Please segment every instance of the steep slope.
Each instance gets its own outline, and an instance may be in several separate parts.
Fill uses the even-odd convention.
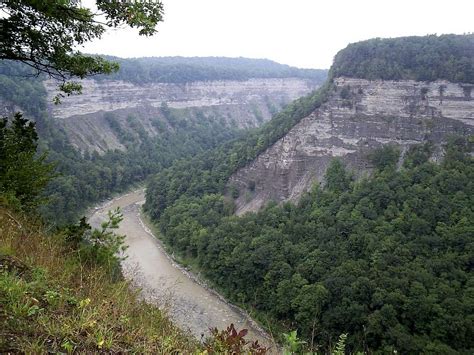
[[[32,77],[28,67],[17,63],[1,62],[0,70],[0,113],[7,115],[22,109],[27,117],[37,122],[41,149],[49,152],[49,158],[57,163],[57,170],[61,175],[49,185],[46,194],[50,201],[49,207],[42,208],[44,216],[58,223],[71,222],[87,205],[110,196],[112,192],[122,191],[132,184],[144,181],[148,175],[159,172],[177,159],[188,158],[239,136],[244,129],[261,125],[291,100],[312,91],[326,76],[327,70],[303,70],[269,61],[238,58],[149,58],[129,59],[111,58],[121,63],[121,70],[110,77],[99,76],[92,80],[82,80],[83,95],[62,98],[61,105],[53,105],[52,100],[57,93],[57,83],[38,77]]]
[[[386,144],[393,144],[401,147],[404,152],[409,145],[426,142],[439,146],[451,135],[466,135],[474,134],[473,58],[474,48],[473,36],[466,36],[460,43],[472,49],[470,56],[468,51],[460,52],[458,43],[463,36],[453,36],[446,54],[437,48],[446,41],[445,36],[391,40],[374,40],[352,45],[338,54],[332,72],[336,75],[358,75],[364,78],[340,76],[334,78],[328,101],[303,119],[284,136],[249,164],[233,174],[228,185],[239,189],[239,197],[236,201],[238,214],[256,210],[269,201],[296,201],[316,181],[321,182],[331,159],[339,156],[356,174],[368,169],[367,152]],[[422,42],[422,46],[415,64],[403,62],[410,56],[410,51],[396,52],[397,46],[402,49],[408,44],[414,48]],[[428,79],[446,78],[450,79],[461,78],[466,81],[457,83],[444,80],[426,81],[407,80],[406,77],[422,77],[427,70],[431,75]],[[423,61],[434,50],[438,55],[438,61],[427,69]],[[386,77],[397,79],[397,81],[378,79],[384,72]],[[458,68],[454,63],[465,62],[464,68]],[[392,74],[385,73],[382,68],[392,69]],[[450,66],[458,70],[451,71],[442,69]],[[442,65],[442,61],[448,57],[452,59]],[[455,55],[459,52],[465,53],[466,57]],[[388,54],[395,50],[394,59]]]
[[[317,92],[292,104],[256,131],[212,151],[172,165],[153,178],[148,185],[145,210],[161,229],[163,241],[189,265],[195,267],[228,297],[256,312],[267,324],[295,328],[309,344],[322,344],[310,350],[329,353],[339,334],[347,334],[348,353],[390,353],[469,354],[473,349],[472,285],[473,187],[473,117],[474,49],[471,35],[463,36],[435,36],[369,41],[351,45],[337,56],[328,82]],[[298,203],[268,204],[256,213],[234,214],[234,201],[240,202],[240,212],[258,207],[270,200],[298,199]],[[345,165],[366,176],[356,180]],[[324,185],[312,184],[313,179],[324,181]],[[312,185],[310,192],[301,194]]]
[[[142,301],[136,291],[131,288],[129,283],[117,277],[107,266],[103,253],[101,258],[86,245],[74,246],[72,241],[80,237],[81,226],[76,226],[64,233],[50,234],[42,224],[32,222],[31,216],[21,215],[4,206],[0,196],[0,300],[0,353],[73,353],[127,352],[142,353],[170,353],[176,351],[193,352],[199,350],[200,346],[191,336],[178,329],[161,310]]]
[[[151,137],[157,135],[152,121],[166,121],[166,108],[178,109],[177,113],[191,120],[204,119],[221,120],[227,127],[246,128],[255,127],[270,119],[272,115],[291,101],[308,93],[317,87],[318,80],[299,78],[253,78],[244,81],[228,80],[219,80],[182,83],[136,83],[114,80],[82,80],[83,95],[64,98],[61,105],[52,105],[52,99],[56,94],[57,83],[53,81],[44,82],[48,93],[49,113],[65,131],[72,144],[78,149],[103,152],[109,149],[125,149],[123,141],[114,130],[113,125],[107,121],[106,113],[111,112],[117,119],[118,125],[126,131],[136,133],[136,129],[124,123],[124,119],[133,114]]]
[[[327,102],[295,126],[283,137],[248,165],[235,173],[230,180],[230,184],[237,187],[241,193],[237,200],[238,214],[251,210],[256,210],[270,200],[279,201],[289,200],[296,201],[316,181],[321,181],[332,158],[339,157],[351,168],[357,171],[363,171],[370,167],[366,158],[369,151],[386,144],[400,145],[404,151],[410,145],[429,141],[439,146],[451,134],[465,135],[474,134],[474,97],[471,96],[472,84],[459,84],[442,81],[428,83],[412,81],[382,81],[340,77],[335,79],[331,94]]]

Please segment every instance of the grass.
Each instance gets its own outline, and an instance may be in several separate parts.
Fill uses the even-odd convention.
[[[189,334],[185,334],[175,326],[164,313],[157,308],[140,300],[138,293],[130,287],[129,283],[113,276],[104,268],[81,260],[80,254],[66,245],[64,236],[60,234],[51,235],[46,233],[43,226],[39,223],[29,221],[5,208],[0,207],[0,352],[45,353],[50,352],[75,353],[118,352],[170,354],[175,353],[200,353],[202,348]]]

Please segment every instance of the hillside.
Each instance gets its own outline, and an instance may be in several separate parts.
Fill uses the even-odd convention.
[[[200,347],[191,336],[182,332],[157,308],[141,301],[138,293],[130,288],[128,283],[117,277],[117,271],[110,268],[104,254],[90,246],[84,244],[79,247],[73,243],[82,237],[80,226],[53,235],[40,223],[32,222],[32,218],[15,212],[2,204],[0,210],[0,353],[73,353],[111,352],[166,353],[177,351],[191,353],[198,351]]]
[[[200,123],[205,120],[214,125],[220,125],[222,130],[255,128],[268,120],[277,112],[290,102],[309,93],[317,87],[319,82],[310,79],[290,78],[251,78],[243,81],[229,80],[220,80],[183,83],[134,83],[109,79],[82,81],[83,95],[64,98],[60,105],[53,105],[52,100],[56,93],[57,82],[51,81],[45,82],[49,103],[48,112],[55,119],[55,123],[64,130],[73,146],[83,151],[97,151],[102,154],[106,151],[115,149],[126,150],[126,143],[119,130],[136,136],[139,129],[126,122],[131,116],[136,125],[143,127],[150,138],[155,138],[160,125],[172,134],[173,128],[185,130],[188,123]],[[169,116],[170,108],[176,117],[175,122]]]
[[[388,144],[399,146],[403,154],[411,145],[429,142],[438,148],[451,135],[467,136],[474,133],[474,99],[470,93],[474,85],[437,81],[429,83],[404,80],[395,81],[373,80],[339,77],[334,79],[328,100],[318,109],[303,119],[284,136],[248,165],[234,173],[229,180],[229,185],[237,188],[241,196],[237,199],[238,213],[257,210],[269,201],[296,201],[316,182],[322,182],[326,170],[332,158],[339,157],[347,167],[360,174],[372,167],[366,156],[370,151]],[[439,157],[440,151],[435,149],[434,154]],[[248,188],[252,183],[252,191]]]
[[[316,93],[296,101],[259,129],[205,154],[176,163],[153,178],[148,185],[145,209],[161,229],[164,241],[175,253],[202,272],[222,292],[271,324],[290,328],[297,327],[309,343],[321,344],[327,350],[341,333],[347,333],[350,350],[383,353],[397,351],[403,353],[469,353],[473,346],[468,336],[472,331],[470,292],[472,281],[468,256],[472,248],[472,136],[474,132],[474,103],[471,93],[473,85],[468,82],[453,82],[434,76],[428,81],[413,81],[417,66],[405,77],[389,80],[380,77],[362,78],[337,73],[344,50],[337,55],[328,81]],[[375,44],[371,56],[357,59],[374,63],[388,54],[388,44],[398,50],[403,43],[413,43],[424,59],[434,47],[446,42],[446,36],[361,42],[360,48]],[[450,46],[470,47],[472,36],[448,36]],[[451,62],[463,61],[466,53],[453,48]],[[456,73],[463,78],[471,78],[468,64]],[[348,47],[351,55],[357,51],[358,43]],[[432,67],[443,68],[443,56]],[[395,53],[394,58],[406,58],[405,53]]]
[[[303,119],[251,163],[234,173],[229,180],[229,185],[237,188],[240,196],[237,201],[238,213],[257,210],[269,201],[297,201],[316,181],[321,182],[332,157],[339,157],[351,169],[359,174],[371,168],[367,153],[388,143],[401,147],[402,155],[411,145],[429,142],[438,148],[450,135],[467,136],[474,133],[474,48],[474,35],[462,36],[441,36],[413,37],[383,40],[379,39],[352,44],[337,54],[332,69],[332,85],[326,103]],[[416,81],[411,78],[423,77],[421,68],[433,74],[424,81]],[[445,79],[456,79],[449,73],[452,69],[463,81],[450,82]],[[389,74],[392,68],[396,74]],[[411,55],[417,50],[417,56]],[[427,57],[432,61],[430,66]]]
[[[57,83],[52,80],[44,81],[47,96],[48,114],[65,133],[69,142],[77,149],[91,152],[96,151],[101,154],[114,149],[126,150],[126,141],[122,134],[137,135],[142,127],[151,139],[155,139],[160,128],[173,134],[173,129],[186,130],[189,123],[201,123],[204,119],[215,125],[219,125],[221,130],[243,129],[256,127],[269,120],[273,115],[290,102],[313,91],[326,77],[327,71],[298,69],[266,60],[239,58],[193,58],[173,57],[125,59],[110,57],[121,65],[117,73],[80,81],[83,88],[81,95],[66,97],[61,100],[61,105],[52,105],[53,99],[57,94]],[[175,123],[170,116],[170,108],[175,114]],[[134,126],[126,121],[131,119],[135,121]]]
[[[277,78],[298,78],[312,80],[319,82],[324,81],[327,75],[327,69],[301,69],[281,64],[265,59],[260,59],[217,57],[157,57],[126,59],[106,57],[119,63],[121,69],[116,73],[105,76],[98,76],[97,79],[120,80],[135,83],[186,83],[208,81],[245,81],[250,79]]]
[[[52,101],[57,92],[56,82],[38,77],[32,77],[30,69],[18,63],[2,62],[0,68],[0,81],[3,85],[0,94],[0,113],[9,114],[20,110],[37,122],[41,150],[49,152],[49,159],[56,162],[58,171],[61,175],[50,184],[46,193],[52,203],[42,207],[43,216],[60,224],[73,221],[84,208],[134,184],[142,182],[151,174],[159,172],[175,160],[195,155],[239,136],[242,130],[259,126],[292,100],[315,89],[326,75],[324,70],[300,70],[269,61],[238,58],[152,58],[124,60],[112,58],[120,62],[122,69],[111,77],[98,77],[82,81],[83,95],[62,98],[60,105],[54,105]]]

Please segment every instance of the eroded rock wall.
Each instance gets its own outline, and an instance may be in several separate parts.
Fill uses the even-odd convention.
[[[49,112],[65,130],[72,144],[80,150],[97,151],[101,153],[109,149],[126,149],[119,138],[104,115],[111,111],[122,123],[125,116],[135,115],[151,137],[156,133],[151,121],[163,117],[161,107],[165,102],[168,107],[178,109],[189,109],[191,117],[198,115],[209,118],[222,119],[229,124],[242,128],[255,127],[270,119],[273,113],[296,98],[306,95],[318,87],[317,83],[313,80],[294,78],[272,78],[268,79],[252,79],[244,81],[216,81],[175,84],[159,83],[136,85],[128,82],[109,80],[98,81],[90,79],[82,80],[83,90],[82,95],[63,98],[60,105],[50,105]],[[48,103],[57,93],[57,83],[51,80],[44,82],[48,92]]]
[[[334,157],[340,157],[348,167],[359,173],[368,169],[367,152],[388,143],[399,145],[403,150],[413,144],[429,141],[439,145],[446,140],[449,135],[456,134],[467,135],[474,134],[474,85],[464,85],[441,81],[429,83],[410,81],[373,81],[349,78],[336,78],[328,101],[310,115],[303,119],[284,136],[247,166],[239,170],[231,177],[229,184],[238,187],[240,194],[237,200],[238,214],[256,210],[271,200],[278,202],[288,200],[295,201],[316,181],[321,182],[330,160]]]

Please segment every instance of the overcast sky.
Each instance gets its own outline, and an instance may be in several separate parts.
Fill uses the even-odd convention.
[[[159,24],[159,33],[150,38],[139,37],[137,31],[129,29],[109,30],[101,40],[87,45],[82,50],[89,53],[107,54],[123,57],[158,56],[214,56],[266,58],[282,63],[304,68],[329,68],[335,54],[349,43],[376,37],[397,37],[401,36],[452,33],[462,34],[474,31],[474,0],[277,0],[163,0],[165,11],[164,22]],[[82,0],[85,7],[95,0]]]

